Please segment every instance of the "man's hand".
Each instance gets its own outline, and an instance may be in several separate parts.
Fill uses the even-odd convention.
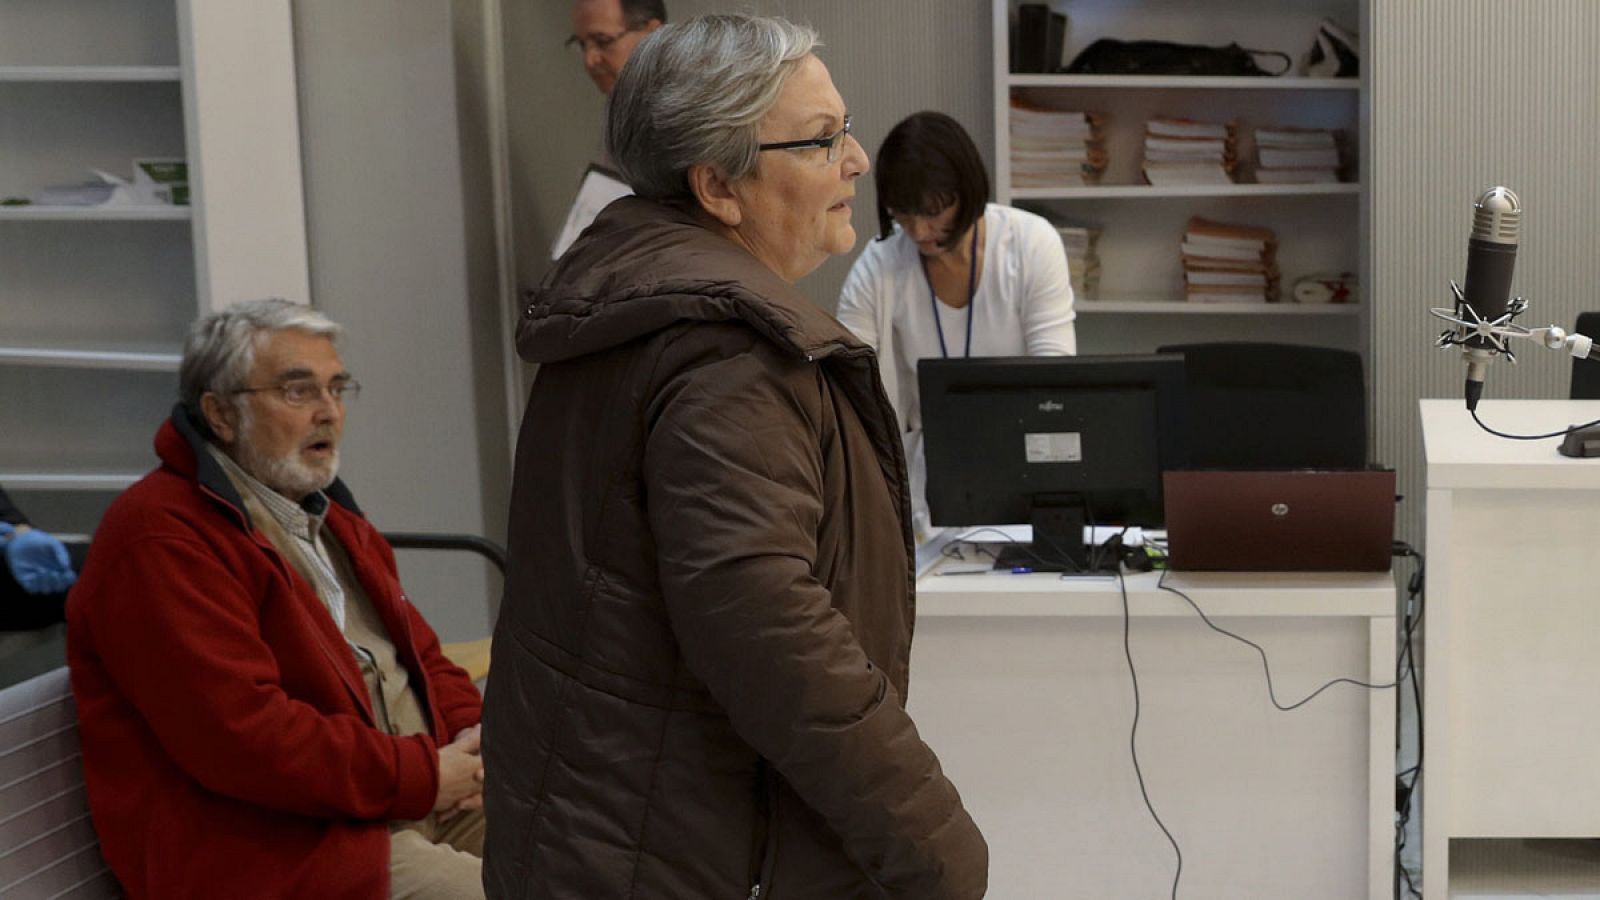
[[[48,594],[65,592],[76,580],[76,574],[72,569],[66,549],[59,539],[45,532],[25,526],[17,527],[7,523],[0,523],[0,541],[4,541],[4,556],[13,576],[21,587],[30,594]]]
[[[481,741],[478,725],[461,730],[452,742],[439,749],[439,786],[433,810],[444,820],[462,810],[481,807],[484,773],[480,751]]]

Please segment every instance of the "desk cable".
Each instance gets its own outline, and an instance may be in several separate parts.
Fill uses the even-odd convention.
[[[1422,894],[1415,885],[1401,858],[1406,844],[1406,831],[1413,808],[1416,786],[1422,776],[1424,753],[1423,701],[1420,681],[1415,662],[1414,634],[1425,613],[1425,557],[1406,542],[1396,541],[1393,547],[1393,556],[1414,559],[1415,569],[1407,583],[1407,597],[1403,612],[1403,628],[1404,642],[1400,652],[1397,680],[1409,680],[1417,719],[1417,742],[1415,763],[1397,774],[1396,793],[1396,833],[1395,844],[1396,896],[1402,880],[1408,896],[1421,900]],[[1397,725],[1396,734],[1396,752],[1401,751],[1402,735]]]
[[[1574,425],[1555,431],[1541,434],[1527,435],[1512,434],[1499,431],[1484,423],[1474,408],[1470,413],[1474,421],[1487,433],[1504,439],[1532,441],[1550,439],[1563,437],[1571,433],[1595,427],[1600,425],[1600,419],[1578,425]]]
[[[1421,719],[1420,695],[1415,670],[1412,635],[1421,618],[1420,604],[1415,619],[1411,614],[1413,607],[1410,600],[1421,595],[1423,580],[1423,557],[1408,545],[1396,541],[1393,555],[1414,557],[1419,565],[1409,584],[1405,623],[1405,643],[1396,659],[1396,678],[1393,682],[1376,684],[1349,677],[1331,679],[1303,698],[1288,704],[1279,701],[1273,682],[1268,657],[1261,645],[1216,625],[1194,600],[1182,591],[1165,583],[1170,569],[1163,569],[1157,583],[1158,589],[1175,594],[1187,602],[1210,629],[1252,647],[1261,657],[1270,702],[1280,712],[1290,712],[1307,704],[1327,690],[1341,683],[1369,690],[1397,689],[1408,671],[1417,697],[1419,724]],[[1178,841],[1160,817],[1149,795],[1138,756],[1137,736],[1141,707],[1141,700],[1135,663],[1131,649],[1131,613],[1124,572],[1119,569],[1117,577],[1122,603],[1123,647],[1128,666],[1134,701],[1133,722],[1130,731],[1130,753],[1135,773],[1146,808],[1173,848],[1177,859],[1171,893],[1172,900],[1177,900],[1183,865],[1183,857]],[[1404,867],[1399,865],[1399,854],[1404,845],[1404,827],[1409,818],[1411,790],[1421,772],[1421,742],[1419,725],[1418,764],[1402,774],[1402,781],[1397,791],[1397,804],[1404,806],[1397,823],[1396,856],[1397,870],[1404,876],[1407,888],[1414,896],[1420,897]],[[1402,782],[1405,775],[1412,776],[1409,785]]]

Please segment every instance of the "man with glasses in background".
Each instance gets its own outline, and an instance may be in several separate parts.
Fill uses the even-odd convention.
[[[100,525],[68,608],[68,656],[78,713],[86,789],[104,857],[130,898],[385,897],[482,898],[480,695],[466,673],[442,656],[438,639],[402,591],[389,543],[363,517],[337,473],[345,412],[360,389],[337,353],[340,327],[307,307],[277,299],[240,304],[204,318],[191,329],[179,371],[180,402],[154,438],[161,465],[117,498]]]
[[[667,14],[663,0],[574,0],[571,13],[573,29],[565,44],[580,54],[585,69],[601,93],[609,97],[623,66],[641,41],[665,23]],[[609,202],[632,193],[603,156],[585,172],[577,195],[561,230],[552,246],[552,259],[559,258],[577,237]]]
[[[609,96],[623,66],[639,42],[666,22],[667,16],[663,0],[574,0],[571,15],[574,30],[565,43],[580,53],[585,69],[603,95]]]

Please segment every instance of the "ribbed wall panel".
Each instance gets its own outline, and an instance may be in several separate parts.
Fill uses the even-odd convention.
[[[80,898],[88,900],[117,897],[121,894],[100,853],[85,794],[76,713],[65,666],[0,691],[0,898]]]
[[[1472,203],[1484,189],[1501,183],[1517,191],[1524,205],[1523,232],[1513,289],[1532,303],[1519,322],[1530,327],[1554,324],[1570,329],[1579,311],[1600,308],[1600,59],[1594,48],[1600,33],[1600,4],[1589,0],[1542,0],[1538,3],[1509,3],[1501,0],[1370,0],[1365,31],[1370,111],[1367,153],[1371,232],[1369,274],[1374,317],[1372,346],[1376,458],[1397,467],[1404,496],[1399,535],[1421,548],[1425,469],[1416,400],[1426,397],[1461,397],[1464,368],[1458,353],[1431,349],[1442,324],[1427,315],[1426,307],[1450,305],[1448,280],[1463,278]],[[1499,359],[1490,369],[1480,416],[1493,426],[1496,399],[1566,397],[1571,362],[1567,356],[1522,341],[1516,366]]]

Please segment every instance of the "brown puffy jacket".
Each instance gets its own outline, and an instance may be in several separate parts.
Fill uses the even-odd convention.
[[[817,900],[979,898],[987,885],[987,846],[904,709],[914,608],[904,460],[871,350],[738,246],[701,226],[691,215],[633,197],[609,206],[535,293],[518,330],[522,358],[540,364],[517,449],[506,596],[496,629],[485,713],[487,840],[484,877],[491,897],[552,899]]]

